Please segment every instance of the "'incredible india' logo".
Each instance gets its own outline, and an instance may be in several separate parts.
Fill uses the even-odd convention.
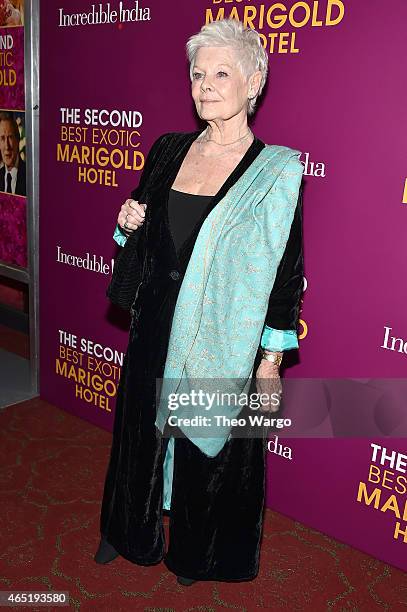
[[[336,26],[342,21],[345,12],[344,3],[340,0],[328,0],[325,6],[318,0],[314,0],[311,7],[308,2],[302,1],[296,2],[288,8],[281,1],[270,5],[262,4],[253,4],[251,0],[243,4],[241,0],[212,0],[213,8],[206,8],[205,23],[226,18],[232,18],[243,22],[244,26],[257,30],[263,42],[264,48],[270,53],[299,53],[300,49],[296,45],[296,32],[278,31],[284,27],[301,28],[309,24],[313,27]]]

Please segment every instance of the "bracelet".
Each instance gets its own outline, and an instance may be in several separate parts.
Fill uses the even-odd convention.
[[[279,367],[282,361],[282,355],[278,355],[272,352],[267,353],[266,350],[268,349],[261,348],[262,354],[262,358],[272,363],[278,367]]]

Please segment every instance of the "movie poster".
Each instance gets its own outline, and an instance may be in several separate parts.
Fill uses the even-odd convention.
[[[22,267],[27,265],[26,189],[26,155],[25,110],[24,59],[24,4],[22,0],[0,0],[0,261]]]

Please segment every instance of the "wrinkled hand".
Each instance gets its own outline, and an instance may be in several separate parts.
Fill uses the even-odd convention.
[[[279,367],[266,360],[262,360],[256,372],[256,386],[258,394],[267,394],[269,401],[265,402],[262,396],[260,399],[262,406],[258,409],[262,412],[277,412],[280,408],[280,402],[277,401],[277,397],[281,398],[282,388],[279,371]],[[276,396],[271,398],[274,393]]]
[[[127,199],[121,207],[117,220],[118,224],[124,233],[129,234],[138,229],[143,224],[145,217],[145,210],[147,205],[131,199]]]

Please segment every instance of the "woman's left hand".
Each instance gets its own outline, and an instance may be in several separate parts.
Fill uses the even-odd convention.
[[[262,359],[256,373],[256,386],[258,394],[267,394],[268,401],[265,401],[266,396],[260,398],[262,405],[259,410],[263,412],[277,412],[280,408],[280,402],[282,391],[281,381],[279,371],[279,367],[272,363],[264,359]]]

